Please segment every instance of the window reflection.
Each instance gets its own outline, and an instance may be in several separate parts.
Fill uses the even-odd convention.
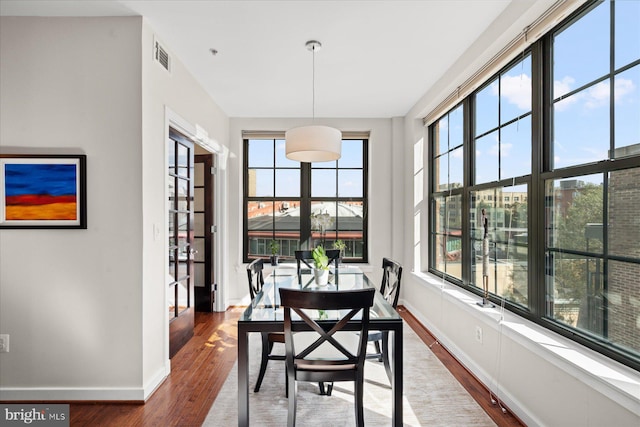
[[[548,231],[547,240],[549,247],[566,250],[584,251],[601,254],[603,249],[602,236],[603,212],[603,195],[602,174],[577,177],[573,179],[551,180],[547,182],[546,197],[548,201],[547,216]]]
[[[461,224],[462,216],[462,197],[458,195],[454,196],[444,196],[435,198],[435,231],[436,236],[434,252],[435,252],[435,264],[439,266],[439,270],[449,275],[458,279],[462,279],[462,228]]]
[[[482,211],[484,210],[488,225],[489,263],[488,277],[489,292],[505,298],[510,301],[526,306],[528,301],[528,185],[515,185],[517,186],[501,187],[472,192],[471,200],[472,259],[473,285],[482,290],[483,260],[482,243],[484,236],[484,228],[482,222]]]

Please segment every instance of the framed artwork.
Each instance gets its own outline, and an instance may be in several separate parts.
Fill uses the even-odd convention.
[[[86,155],[18,155],[0,154],[0,228],[71,228],[86,229]]]

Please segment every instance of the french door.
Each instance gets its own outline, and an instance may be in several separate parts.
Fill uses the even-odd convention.
[[[194,258],[195,276],[194,284],[195,290],[195,303],[196,311],[214,312],[215,290],[213,262],[215,249],[213,242],[214,224],[214,169],[213,165],[214,161],[213,154],[195,154],[194,209],[194,245],[197,250]]]
[[[168,221],[168,235],[169,239],[168,250],[168,256],[170,280],[168,284],[167,294],[169,314],[169,358],[173,357],[193,335],[195,314],[194,287],[194,258],[197,252],[194,246],[194,145],[188,138],[173,129],[170,129],[168,148]]]

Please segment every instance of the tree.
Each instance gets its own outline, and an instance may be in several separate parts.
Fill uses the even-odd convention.
[[[588,224],[602,224],[603,220],[603,188],[601,185],[589,184],[577,191],[567,210],[565,215],[555,220],[558,226],[557,243],[550,243],[557,248],[578,250],[583,251],[587,251],[587,240],[585,232]],[[601,240],[590,239],[588,243],[589,252],[602,253],[603,248]]]
[[[556,237],[547,244],[558,249],[571,250],[601,254],[603,250],[603,240],[588,235],[588,224],[603,224],[603,185],[589,184],[575,191],[564,216],[557,212],[553,220],[557,226]],[[602,280],[601,276],[595,274],[599,267],[600,259],[590,259],[576,255],[556,252],[547,262],[551,263],[550,267],[553,271],[554,278],[553,289],[558,293],[557,298],[563,300],[564,306],[556,304],[553,316],[575,326],[575,314],[571,314],[569,307],[585,303],[589,291],[592,294],[601,288]]]

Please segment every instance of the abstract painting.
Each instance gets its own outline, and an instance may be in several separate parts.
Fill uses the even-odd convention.
[[[0,154],[0,227],[5,228],[86,228],[86,155],[14,155]]]

